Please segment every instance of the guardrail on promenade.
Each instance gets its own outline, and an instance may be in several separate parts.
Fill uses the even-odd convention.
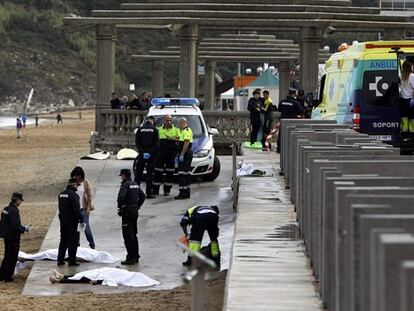
[[[126,110],[105,109],[100,111],[100,120],[105,123],[103,132],[99,134],[96,140],[96,147],[111,150],[117,150],[121,148],[130,147],[134,147],[134,129],[140,124],[148,111]],[[249,112],[215,111],[203,111],[203,115],[206,123],[209,127],[216,127],[219,133],[214,137],[215,147],[229,147],[233,142],[242,143],[249,140],[250,134],[250,121]],[[279,119],[280,113],[274,112],[274,118],[276,122]]]

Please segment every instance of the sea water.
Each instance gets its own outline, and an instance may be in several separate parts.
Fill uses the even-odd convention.
[[[16,127],[16,117],[8,116],[0,116],[0,129],[7,128]],[[26,121],[26,125],[35,124],[35,119],[30,117],[28,117]],[[40,119],[39,122],[40,124]]]

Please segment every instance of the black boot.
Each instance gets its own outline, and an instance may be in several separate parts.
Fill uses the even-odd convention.
[[[187,198],[186,194],[182,191],[180,191],[179,195],[175,197],[174,196],[174,200],[182,200],[187,199]]]
[[[184,266],[191,266],[192,264],[192,258],[190,257],[188,257],[186,261],[181,264]]]

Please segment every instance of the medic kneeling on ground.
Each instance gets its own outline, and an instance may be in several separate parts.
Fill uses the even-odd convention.
[[[207,231],[211,240],[210,246],[211,256],[207,256],[213,260],[219,268],[220,266],[220,253],[218,241],[219,231],[218,225],[219,215],[219,211],[217,206],[195,206],[188,209],[182,218],[180,223],[185,235],[189,240],[189,249],[195,252],[200,252],[202,239],[205,231]],[[189,255],[187,261],[183,262],[184,267],[192,265],[192,259]],[[189,238],[187,228],[191,224],[191,230]]]

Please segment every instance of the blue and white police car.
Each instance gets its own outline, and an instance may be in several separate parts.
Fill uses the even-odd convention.
[[[155,118],[157,127],[162,125],[165,114],[170,114],[173,118],[174,125],[178,127],[178,120],[182,117],[186,118],[193,133],[193,145],[192,143],[193,158],[191,166],[191,172],[192,176],[198,176],[207,181],[212,181],[216,179],[220,172],[220,162],[218,158],[215,154],[215,150],[213,144],[213,135],[219,134],[216,128],[209,128],[205,122],[201,111],[199,108],[199,101],[194,98],[154,98],[151,102],[151,106],[147,115]]]

